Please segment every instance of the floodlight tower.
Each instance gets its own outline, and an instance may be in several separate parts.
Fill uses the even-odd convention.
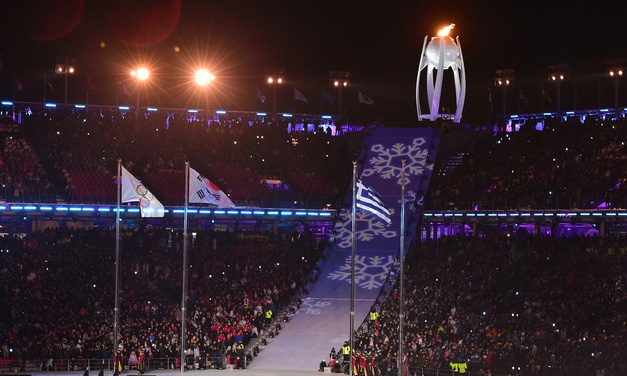
[[[453,71],[456,99],[456,109],[454,117],[455,123],[460,121],[465,99],[466,85],[466,81],[465,70],[459,37],[456,38],[456,43],[448,34],[455,24],[452,24],[439,31],[437,36],[431,38],[427,45],[428,35],[424,37],[423,47],[418,70],[416,88],[416,102],[418,117],[419,119],[428,118],[432,121],[436,120],[439,116],[440,101],[444,71],[449,68]],[[429,108],[429,114],[423,114],[420,105],[420,81],[421,71],[427,67],[426,85]],[[434,81],[434,69],[438,71]]]

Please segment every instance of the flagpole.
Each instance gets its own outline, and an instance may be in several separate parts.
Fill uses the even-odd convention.
[[[324,97],[323,90],[322,88],[320,89],[321,91],[320,109],[320,116],[322,119],[323,113],[323,103]]]
[[[87,76],[87,81],[86,98],[86,108],[87,112],[89,108],[89,94],[90,84],[91,82],[89,76]]]
[[[116,183],[117,195],[116,224],[116,236],[115,247],[116,251],[115,270],[115,289],[114,298],[115,302],[114,315],[114,347],[113,352],[116,353],[118,348],[119,326],[119,296],[120,274],[120,213],[121,189],[122,185],[121,176],[121,159],[117,159],[117,179]]]
[[[185,369],[185,356],[186,334],[186,321],[187,317],[186,313],[187,275],[187,248],[188,226],[188,211],[189,189],[189,162],[185,162],[185,184],[184,215],[183,238],[183,259],[182,282],[182,292],[181,315],[181,332],[182,330],[181,339],[181,367],[180,372],[183,373]]]
[[[352,199],[351,222],[352,227],[351,230],[352,247],[351,260],[351,283],[350,306],[350,353],[348,367],[349,365],[349,375],[353,376],[353,370],[352,363],[354,348],[354,327],[355,305],[355,267],[356,245],[356,170],[357,162],[353,161]]]
[[[12,83],[12,102],[15,103],[15,99],[16,93],[15,95],[17,82],[17,77],[14,71],[12,78],[13,78]]]
[[[399,295],[399,337],[398,364],[399,376],[403,376],[403,344],[404,310],[404,284],[403,280],[404,276],[404,265],[403,261],[404,259],[405,237],[405,165],[406,161],[404,157],[402,160],[401,175],[402,184],[401,187],[401,202],[400,225],[400,235],[399,270],[400,268],[399,276],[400,280]]]

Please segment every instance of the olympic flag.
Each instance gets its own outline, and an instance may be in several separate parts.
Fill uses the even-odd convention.
[[[156,197],[145,187],[141,181],[136,178],[127,170],[122,165],[121,170],[121,175],[122,193],[121,202],[139,202],[139,205],[142,217],[164,217],[164,207]]]

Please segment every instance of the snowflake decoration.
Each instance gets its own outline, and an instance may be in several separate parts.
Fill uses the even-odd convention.
[[[356,241],[368,242],[373,240],[376,236],[382,236],[389,239],[396,236],[398,232],[389,230],[385,223],[368,213],[357,211],[356,214],[356,221],[358,225],[362,222],[366,222],[366,228],[362,230],[357,230],[355,234]],[[348,248],[352,247],[352,222],[350,213],[346,211],[342,211],[340,218],[336,223],[334,230],[337,235],[337,241],[336,246],[340,248]],[[391,209],[392,215],[393,213],[393,209]]]
[[[420,175],[426,170],[433,170],[433,163],[427,165],[428,149],[425,137],[414,138],[412,144],[400,143],[393,144],[390,149],[386,149],[382,144],[376,144],[371,147],[370,152],[377,155],[370,158],[369,162],[372,167],[363,170],[362,176],[370,176],[376,173],[384,179],[388,179],[397,178],[397,184],[402,184],[401,173],[401,159],[405,158],[406,162],[405,167],[406,180],[405,185],[411,182],[410,177]]]
[[[371,256],[355,255],[355,285],[368,290],[377,289],[381,288],[386,280],[390,269],[395,264],[395,257],[391,255],[385,256]],[[340,266],[339,269],[327,275],[329,279],[351,282],[351,256],[347,256],[345,260],[345,264]]]
[[[406,190],[405,193],[405,203],[407,207],[407,209],[412,210],[415,206],[419,206],[423,204],[422,203],[423,197],[420,197],[416,203],[416,205],[414,205],[416,194],[413,190]],[[399,198],[397,202],[399,205],[402,204],[402,200]]]
[[[300,309],[295,313],[299,314],[300,313],[314,315],[319,315],[323,309],[331,305],[331,302],[327,301],[318,300],[316,299],[308,298],[303,301]]]
[[[416,193],[412,190],[406,190],[405,204],[408,205],[406,209],[413,210],[415,209],[418,210],[424,205],[424,195],[422,194],[418,197],[416,199]],[[402,200],[400,198],[396,201],[399,205],[402,204]]]

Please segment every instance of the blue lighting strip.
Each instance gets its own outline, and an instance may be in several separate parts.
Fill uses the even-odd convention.
[[[268,115],[264,112],[257,112],[256,115],[259,116],[265,116]]]
[[[82,104],[75,104],[75,108],[80,109],[85,109],[86,107],[86,105]]]
[[[297,217],[301,218],[308,217],[320,217],[331,218],[335,212],[331,210],[314,210],[292,209],[256,209],[242,208],[224,209],[194,208],[188,207],[187,214],[204,215],[235,216],[270,216]],[[104,206],[82,205],[18,204],[12,204],[0,205],[0,211],[10,211],[15,212],[26,211],[35,213],[40,212],[51,213],[49,212],[72,213],[117,213],[117,206]],[[125,206],[120,208],[120,213],[140,213],[140,208],[136,206]],[[185,208],[181,207],[176,208],[164,209],[164,213],[172,213],[176,215],[185,215]],[[466,215],[463,213],[425,213],[425,216],[451,216],[460,217]],[[474,216],[476,213],[468,213],[467,216]],[[499,213],[500,216],[505,214]]]
[[[13,102],[9,101],[3,101],[0,103],[4,106],[12,106],[13,104]]]
[[[54,103],[47,103],[46,102],[45,107],[51,108],[55,108],[58,106]]]
[[[228,111],[222,110],[218,110],[217,109],[216,114],[225,115],[227,112]]]
[[[118,106],[119,110],[128,110],[131,108],[128,106],[119,106],[119,108]]]
[[[578,211],[576,212],[564,210],[554,210],[552,211],[515,212],[501,211],[459,211],[455,212],[445,211],[424,211],[423,216],[427,218],[432,217],[438,218],[441,217],[465,217],[469,218],[482,217],[500,217],[498,218],[507,217],[511,218],[528,217],[544,217],[549,218],[553,217],[564,218],[589,217],[608,217],[627,216],[627,210],[596,210]]]

